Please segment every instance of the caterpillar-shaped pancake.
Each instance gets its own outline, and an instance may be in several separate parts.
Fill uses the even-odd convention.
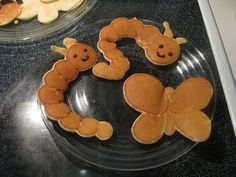
[[[110,138],[113,132],[113,128],[108,122],[102,121],[98,121],[93,118],[81,118],[79,114],[72,112],[67,104],[63,103],[64,98],[62,93],[68,88],[68,83],[76,79],[80,71],[85,71],[91,68],[95,64],[97,60],[97,56],[95,50],[89,46],[85,44],[79,43],[74,39],[70,38],[66,38],[63,42],[67,49],[55,46],[51,46],[52,50],[57,52],[65,56],[65,59],[60,60],[53,65],[52,69],[45,74],[43,78],[43,85],[39,88],[37,92],[38,100],[43,104],[45,111],[47,115],[51,120],[58,121],[60,127],[67,131],[71,132],[75,132],[84,137],[90,137],[95,136],[101,140],[105,140]]]
[[[99,40],[97,44],[98,49],[103,53],[105,60],[109,61],[109,65],[103,62],[96,64],[93,68],[93,72],[95,76],[113,80],[118,80],[122,78],[129,69],[130,65],[129,61],[123,54],[116,46],[116,42],[120,39],[125,37],[134,38],[138,45],[144,49],[146,57],[150,60],[149,61],[156,65],[167,65],[172,63],[176,61],[180,54],[180,47],[179,45],[186,42],[186,39],[179,37],[175,39],[173,38],[173,34],[167,22],[163,23],[165,30],[164,34],[160,33],[159,29],[152,25],[145,25],[139,20],[135,18],[129,20],[126,18],[117,18],[111,22],[111,24],[107,26],[102,29],[99,35]]]

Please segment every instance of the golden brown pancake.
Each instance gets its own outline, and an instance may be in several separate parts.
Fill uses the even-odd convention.
[[[58,121],[58,122],[61,127],[62,128],[67,131],[73,132],[77,130],[76,129],[80,126],[81,117],[77,114],[73,112],[70,112],[70,114],[63,118]]]
[[[45,74],[43,78],[43,85],[38,90],[38,97],[39,101],[43,104],[45,111],[49,119],[56,121],[60,124],[61,127],[67,131],[74,132],[78,134],[83,137],[90,137],[95,136],[99,139],[104,140],[108,139],[112,136],[113,130],[111,125],[107,122],[102,121],[100,122],[93,118],[81,118],[78,113],[71,112],[69,106],[63,102],[63,93],[67,88],[69,82],[74,80],[79,75],[79,71],[84,71],[89,69],[95,64],[97,59],[96,52],[90,46],[81,43],[77,43],[76,39],[72,38],[64,38],[63,42],[66,48],[59,47],[54,45],[50,47],[52,50],[65,56],[67,58],[58,61],[54,64],[52,69]]]
[[[80,126],[78,127],[76,132],[80,135],[84,137],[91,137],[95,135],[98,129],[98,121],[96,119],[92,118],[83,118],[80,123]]]
[[[143,144],[151,144],[156,142],[162,137],[164,129],[165,120],[163,116],[157,116],[150,114],[141,114],[135,121],[132,126],[131,131],[135,140]]]
[[[18,3],[14,3],[12,2],[13,3],[8,3],[4,5],[0,5],[0,26],[3,26],[8,24],[14,20],[21,12],[21,8],[19,4]]]
[[[64,103],[57,103],[59,104],[55,104],[45,105],[45,111],[48,117],[52,120],[57,120],[65,117],[70,113],[70,109],[68,105]]]
[[[80,71],[84,71],[89,69],[95,64],[97,60],[97,56],[95,50],[93,49],[89,46],[85,44],[79,43],[73,45],[68,49],[65,57],[68,62],[74,67]]]
[[[54,70],[51,70],[49,71],[44,75],[43,80],[44,84],[52,88],[54,88],[58,90],[64,91],[66,90],[68,86],[68,82]]]
[[[159,30],[153,25],[144,25],[142,21],[141,21],[136,18],[131,19],[123,18],[117,18],[112,21],[110,25],[104,27],[100,32],[99,36],[99,40],[97,46],[99,50],[104,56],[104,58],[110,63],[101,62],[95,65],[92,71],[95,76],[100,77],[111,80],[118,80],[122,79],[127,71],[129,70],[130,64],[128,60],[124,55],[123,52],[116,48],[116,43],[119,39],[127,37],[134,38],[137,44],[144,49],[145,54],[149,61],[156,65],[168,65],[174,62],[179,58],[180,54],[180,47],[179,45],[186,42],[186,39],[179,37],[175,39],[173,38],[173,34],[167,22],[163,23],[165,30],[164,34],[161,34]],[[116,65],[113,64],[117,59],[126,61],[120,63]]]
[[[41,103],[43,103],[45,105],[50,104],[54,104],[58,103],[63,102],[64,98],[64,97],[62,92],[50,87],[46,85],[41,86],[38,90],[38,97]]]
[[[108,122],[100,121],[102,122],[98,122],[98,126],[96,134],[97,138],[99,138],[101,140],[105,140],[109,139],[112,135],[113,133],[113,129],[111,125],[112,124],[106,123]]]
[[[208,105],[211,98],[213,94],[213,88],[210,82],[207,80],[203,78],[190,78],[192,79],[185,80],[181,85],[177,87],[175,91],[171,96],[171,103],[169,107],[172,112],[190,112],[196,110],[200,110],[204,108]]]
[[[207,115],[200,111],[208,105],[213,93],[213,89],[209,81],[203,78],[191,78],[186,80],[175,89],[171,87],[164,87],[158,79],[148,74],[139,73],[130,76],[125,82],[123,86],[123,92],[125,100],[130,107],[131,107],[142,114],[134,121],[131,130],[132,134],[135,140],[143,144],[150,144],[154,143],[160,139],[164,133],[169,136],[173,135],[176,130],[189,139],[196,142],[201,142],[207,140],[211,131],[211,122]]]
[[[58,74],[62,76],[65,79],[69,81],[73,81],[74,80],[78,77],[79,73],[79,71],[77,70],[70,64],[64,60],[60,60],[54,64],[54,68]]]
[[[161,82],[154,77],[148,74],[138,73],[129,77],[125,82],[123,86],[123,93],[126,101],[131,107],[140,112],[140,107],[142,110],[141,112],[144,112],[152,114],[156,114],[161,113],[165,111],[167,106],[167,99],[165,93],[164,95],[165,90],[164,87]]]

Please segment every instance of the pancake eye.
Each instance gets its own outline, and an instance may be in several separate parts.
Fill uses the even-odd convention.
[[[74,53],[73,58],[77,58],[78,57],[76,53],[75,55]]]
[[[165,46],[161,44],[160,43],[159,48],[163,48]]]
[[[172,57],[170,56],[173,56],[173,54],[174,53],[170,52],[169,51],[168,56]]]

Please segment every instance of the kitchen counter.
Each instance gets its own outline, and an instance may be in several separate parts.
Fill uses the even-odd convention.
[[[114,176],[142,176],[154,177],[158,176],[205,177],[211,176],[218,177],[226,176],[231,177],[236,175],[236,142],[224,96],[213,56],[198,4],[196,0],[186,1],[188,0],[162,0],[154,1],[150,0],[141,2],[137,0],[132,1],[118,0],[108,1],[102,0],[97,2],[94,8],[87,14],[76,24],[65,30],[41,40],[30,42],[6,44],[0,43],[0,59],[1,63],[0,68],[0,97],[1,101],[0,112],[0,176],[5,177],[29,176],[40,177],[47,176],[52,177],[70,177],[77,176],[86,177],[105,176],[109,177]],[[37,111],[38,107],[31,104],[35,99],[35,90],[40,84],[45,62],[53,62],[49,57],[48,52],[50,52],[49,45],[60,41],[69,34],[72,29],[76,26],[79,28],[99,20],[114,18],[122,16],[127,17],[135,17],[145,19],[161,21],[166,20],[170,23],[172,28],[191,41],[204,55],[213,71],[216,82],[217,105],[212,124],[212,134],[208,141],[201,143],[196,146],[189,152],[180,158],[164,166],[150,170],[135,172],[122,172],[106,170],[98,168],[74,159],[56,144]]]

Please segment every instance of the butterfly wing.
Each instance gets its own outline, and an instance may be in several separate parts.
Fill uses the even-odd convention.
[[[157,116],[150,114],[143,113],[136,119],[132,126],[131,131],[134,138],[134,139],[140,143],[145,144],[151,144],[157,142],[162,136],[164,132],[165,118],[162,114],[159,116]]]
[[[139,73],[131,76],[126,80],[123,86],[123,92],[125,100],[129,106],[139,112],[144,112],[154,114],[162,113],[166,110],[168,99],[164,92],[165,91],[164,87],[160,81],[151,75],[147,74]]]
[[[202,142],[206,140],[207,140],[210,135],[211,129],[211,122],[207,115],[200,111],[194,111],[196,112],[182,113],[176,113],[175,116],[176,129],[184,136],[193,141],[198,142]]]
[[[181,85],[177,87],[173,94],[170,97],[169,110],[172,112],[190,112],[203,109],[204,108],[208,105],[211,98],[213,94],[213,88],[210,82],[207,80],[203,78],[190,78],[192,79],[185,80]]]

